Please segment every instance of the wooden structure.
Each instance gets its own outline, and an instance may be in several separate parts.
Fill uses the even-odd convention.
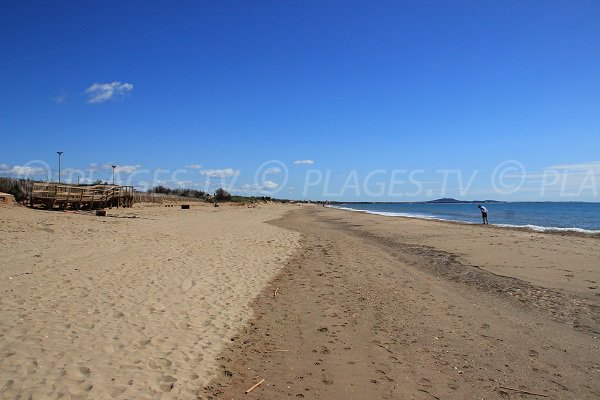
[[[41,205],[47,208],[53,209],[56,207],[63,209],[69,208],[76,209],[97,209],[117,207],[131,207],[134,200],[134,190],[133,186],[108,185],[79,186],[58,184],[54,183],[31,183],[26,189],[28,201],[31,206]]]

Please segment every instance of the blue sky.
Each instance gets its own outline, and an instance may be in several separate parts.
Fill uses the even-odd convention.
[[[118,179],[140,185],[158,183],[212,189],[227,184],[236,193],[272,193],[279,197],[349,200],[419,200],[439,197],[600,201],[600,3],[596,1],[430,1],[414,2],[384,1],[180,1],[176,2],[4,1],[0,6],[0,175],[36,174],[40,165],[47,165],[56,180],[56,150],[63,150],[64,179],[110,178],[110,164],[119,165]],[[278,160],[258,172],[261,164]]]

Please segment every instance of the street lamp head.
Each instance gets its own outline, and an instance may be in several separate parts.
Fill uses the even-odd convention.
[[[57,153],[59,156],[63,154],[63,151],[57,151]]]
[[[112,167],[114,170],[117,166],[118,165],[112,165]]]

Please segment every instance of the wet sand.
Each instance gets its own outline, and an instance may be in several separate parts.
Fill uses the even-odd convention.
[[[316,207],[299,208],[271,223],[302,234],[301,249],[254,302],[255,316],[232,340],[218,358],[220,373],[204,391],[205,398],[264,399],[298,398],[327,399],[403,398],[410,399],[517,399],[521,398],[594,399],[600,398],[600,242],[599,238],[574,237],[480,226],[377,216]],[[247,395],[243,392],[264,379],[263,383]]]

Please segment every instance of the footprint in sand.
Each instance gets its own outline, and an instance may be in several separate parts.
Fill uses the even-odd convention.
[[[135,342],[135,345],[138,347],[142,348],[146,346],[151,343],[151,339],[143,339]]]
[[[123,394],[127,389],[127,387],[119,386],[114,386],[106,389],[108,393],[111,398],[116,398]]]
[[[533,350],[529,350],[529,356],[532,357],[538,357],[538,353],[539,354],[537,351]]]
[[[450,381],[452,382],[448,382],[447,387],[448,385],[448,388],[455,390],[457,390],[459,387],[456,382]]]
[[[149,360],[147,364],[149,368],[156,369],[164,369],[168,368],[172,365],[171,361],[165,358],[157,358],[155,359],[153,358]]]
[[[14,385],[14,381],[12,380],[8,380],[2,388],[0,388],[0,393],[3,393],[7,391]]]
[[[420,378],[419,380],[419,384],[426,388],[430,388],[432,387],[431,382],[429,379],[425,378]]]
[[[328,373],[323,373],[322,376],[321,382],[326,385],[332,385],[334,382],[333,377],[332,375]]]
[[[377,369],[375,372],[380,375],[384,378],[389,382],[394,382],[394,379],[388,377],[385,371]]]

